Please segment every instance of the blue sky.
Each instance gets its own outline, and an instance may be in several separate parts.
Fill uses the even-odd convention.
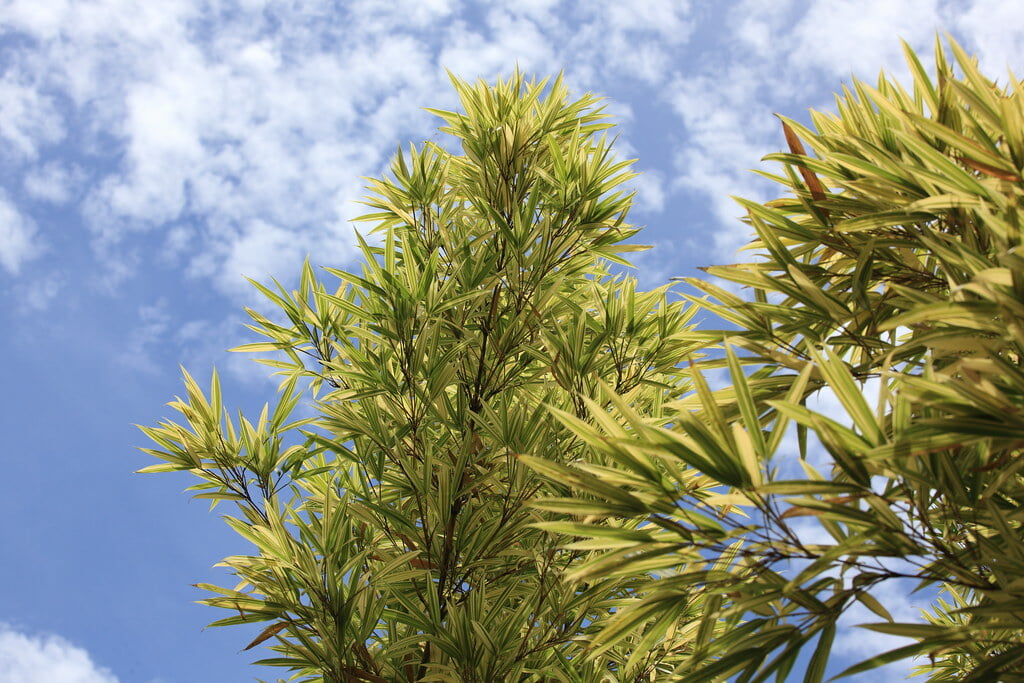
[[[647,226],[640,240],[656,247],[637,259],[641,280],[650,287],[702,265],[726,262],[747,237],[730,194],[768,200],[774,190],[747,170],[784,144],[774,111],[806,121],[807,108],[830,108],[833,92],[854,73],[870,81],[881,69],[904,76],[899,37],[928,54],[936,31],[951,32],[994,77],[1023,69],[1024,4],[995,0],[637,2],[526,0],[477,4],[452,0],[322,2],[71,0],[0,0],[0,354],[2,358],[3,494],[0,498],[0,680],[86,683],[252,680],[257,674],[244,629],[202,629],[219,614],[192,603],[203,596],[191,583],[228,581],[212,564],[245,548],[203,504],[184,497],[185,477],[134,475],[150,461],[135,449],[145,441],[135,427],[170,414],[164,403],[180,392],[179,363],[204,378],[215,363],[222,371],[229,400],[244,409],[267,400],[275,385],[257,365],[223,351],[248,340],[241,307],[260,303],[243,277],[293,279],[307,253],[316,265],[353,265],[352,217],[360,213],[361,176],[379,175],[399,142],[431,139],[438,122],[422,108],[455,106],[444,69],[466,78],[494,78],[519,66],[542,77],[563,70],[572,89],[604,94],[619,124],[619,155],[640,158],[634,222]],[[846,629],[834,648],[846,660],[884,648],[881,636]],[[898,617],[912,618],[916,608],[901,587],[881,597]]]

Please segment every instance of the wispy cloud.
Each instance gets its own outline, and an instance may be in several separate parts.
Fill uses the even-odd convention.
[[[841,617],[832,651],[834,655],[852,663],[907,645],[912,644],[912,640],[861,628],[862,624],[882,623],[884,619],[871,611],[858,602]],[[897,623],[922,623],[921,609],[929,607],[931,592],[913,593],[917,583],[907,580],[892,580],[879,585],[872,590],[872,594],[886,609]],[[909,658],[859,675],[850,680],[867,683],[882,680],[901,680],[908,677],[919,663]]]
[[[882,69],[905,81],[908,75],[899,41],[901,37],[927,56],[937,32],[951,30],[967,49],[979,52],[988,70],[1000,74],[1017,59],[1024,39],[1024,7],[1010,3],[915,0],[896,4],[882,0],[841,0],[825,3],[787,1],[768,4],[751,0],[734,5],[722,24],[729,29],[730,40],[711,43],[700,59],[680,71],[665,92],[688,134],[676,157],[676,187],[696,190],[706,197],[720,222],[716,240],[719,258],[731,260],[736,247],[747,241],[747,229],[734,219],[743,212],[729,198],[730,194],[762,200],[775,190],[748,172],[765,153],[781,148],[782,138],[774,111],[805,120],[808,108],[831,109],[832,98],[819,99],[818,93],[836,91],[854,75],[871,82]]]
[[[314,3],[266,8],[245,3],[148,4],[140,6],[118,0],[78,3],[13,0],[7,4],[0,29],[21,41],[20,58],[2,76],[12,94],[0,130],[25,159],[42,156],[60,140],[107,169],[87,190],[81,209],[99,253],[107,259],[146,235],[163,234],[167,248],[153,251],[178,254],[194,277],[209,278],[223,293],[236,294],[245,288],[241,273],[258,277],[292,271],[307,252],[337,263],[351,256],[348,221],[360,211],[352,204],[362,193],[359,176],[378,174],[398,140],[430,136],[433,123],[422,107],[454,104],[444,69],[469,77],[494,77],[515,65],[544,74],[565,68],[579,88],[597,88],[613,79],[629,79],[656,86],[670,72],[675,50],[689,39],[694,27],[687,4],[660,0],[627,11],[616,3],[553,2],[501,3],[479,10],[478,22],[457,2],[349,3],[340,12],[334,4]],[[71,197],[74,174],[51,165],[23,167],[25,189],[33,197],[59,203]],[[661,184],[652,178],[644,187],[644,199],[655,209],[664,203]],[[191,236],[187,250],[179,247],[184,232]]]
[[[36,227],[32,219],[22,214],[18,207],[12,202],[4,191],[0,187],[0,266],[10,274],[17,275],[20,271],[23,264],[38,255],[41,249]]]
[[[0,162],[10,163],[19,158],[35,158],[41,146],[58,142],[64,136],[64,125],[52,97],[42,93],[31,77],[15,66],[0,76],[0,140],[3,144],[3,151],[0,155]]]
[[[30,168],[24,178],[23,186],[26,194],[31,198],[57,205],[66,203],[74,197],[80,190],[85,180],[83,169],[73,164],[69,164],[54,160],[41,165]]]
[[[0,136],[29,196],[53,203],[76,199],[76,172],[47,159],[59,144],[101,169],[79,208],[104,259],[140,239],[164,239],[164,248],[151,250],[183,263],[192,276],[209,280],[221,291],[234,296],[246,288],[238,271],[258,278],[293,271],[304,254],[317,253],[324,261],[341,262],[352,256],[349,224],[362,191],[359,176],[378,174],[397,141],[430,137],[433,123],[421,107],[453,105],[444,69],[469,77],[492,77],[519,66],[543,74],[564,70],[576,87],[607,92],[621,85],[642,89],[674,110],[685,134],[676,146],[674,169],[640,182],[642,208],[656,213],[683,190],[704,198],[717,219],[713,239],[719,258],[727,258],[749,236],[730,194],[764,199],[771,190],[748,171],[766,151],[778,148],[781,138],[772,111],[802,116],[806,106],[829,106],[828,100],[808,102],[808,95],[855,73],[870,78],[882,67],[902,72],[897,34],[927,50],[936,30],[950,28],[1000,70],[1018,54],[1024,31],[1024,10],[1010,3],[915,0],[895,6],[886,2],[743,2],[716,13],[667,0],[627,6],[613,2],[505,1],[471,9],[459,1],[317,3],[271,6],[241,2],[154,3],[11,0],[5,3],[0,32],[12,39],[0,83]],[[25,213],[11,198],[9,208]]]

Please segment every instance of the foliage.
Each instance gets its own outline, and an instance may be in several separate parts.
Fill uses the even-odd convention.
[[[548,524],[606,552],[572,569],[570,578],[583,582],[655,572],[648,590],[612,617],[595,643],[598,654],[629,637],[631,625],[655,617],[680,616],[694,600],[704,600],[699,632],[724,629],[720,638],[697,638],[694,655],[675,671],[687,681],[785,679],[805,646],[815,642],[804,680],[822,680],[840,616],[858,601],[880,618],[864,628],[912,639],[912,643],[849,668],[848,674],[909,657],[928,657],[922,671],[935,680],[1007,680],[1024,675],[1024,478],[1024,255],[1020,249],[1024,201],[1024,91],[1013,75],[1005,88],[983,77],[972,59],[951,41],[952,64],[937,40],[936,77],[931,79],[915,54],[905,48],[914,83],[910,91],[882,75],[876,88],[857,80],[837,98],[837,114],[811,112],[812,129],[783,119],[790,153],[770,155],[782,172],[768,176],[793,194],[764,204],[741,200],[755,234],[752,262],[706,269],[730,287],[692,278],[694,304],[732,324],[729,329],[700,331],[697,336],[721,350],[693,364],[696,391],[666,408],[671,430],[620,402],[611,414],[595,403],[591,422],[558,413],[566,426],[595,446],[604,468],[536,461],[538,469],[574,484],[574,509],[597,520],[611,516],[607,480],[632,479],[615,494],[645,501],[641,526],[650,537],[629,542],[610,537],[601,525]],[[886,582],[910,578],[920,587],[945,585],[953,600],[938,603],[927,623],[896,623],[873,593]],[[807,399],[815,395],[833,395],[843,407],[839,418],[808,409]],[[702,374],[727,371],[730,386],[712,392]],[[808,439],[826,451],[827,467],[811,467]],[[695,473],[714,479],[717,488],[693,488]],[[566,501],[554,499],[546,507],[560,510]]]
[[[387,178],[372,180],[368,220],[379,241],[360,240],[362,272],[328,269],[330,287],[305,266],[297,291],[255,285],[278,310],[272,315],[249,311],[262,341],[237,350],[280,353],[262,361],[284,376],[279,402],[253,421],[225,411],[216,374],[208,394],[186,373],[187,396],[170,404],[184,420],[142,429],[157,445],[145,451],[163,461],[143,472],[187,471],[199,478],[195,496],[234,503],[240,514],[225,521],[256,548],[254,555],[229,557],[221,563],[239,578],[235,588],[201,585],[214,594],[202,602],[231,612],[215,625],[270,622],[249,647],[267,642],[275,654],[259,663],[287,668],[293,679],[335,681],[460,680],[646,681],[676,667],[687,656],[689,639],[673,617],[646,621],[596,657],[583,658],[596,622],[639,594],[646,573],[569,585],[562,575],[594,553],[586,545],[566,550],[536,523],[579,520],[572,507],[545,513],[528,506],[537,495],[566,496],[567,483],[547,480],[518,462],[519,453],[559,465],[582,461],[589,446],[550,414],[548,406],[586,422],[587,405],[609,406],[610,397],[655,422],[663,405],[689,391],[676,359],[695,351],[681,301],[668,302],[666,288],[641,293],[632,278],[611,275],[606,264],[639,247],[622,244],[637,231],[625,223],[631,197],[616,188],[631,177],[629,162],[615,161],[603,131],[610,127],[592,95],[571,101],[563,82],[527,82],[518,74],[493,87],[454,81],[465,113],[437,111],[460,154],[430,143],[397,155]],[[606,511],[632,512],[644,506],[615,487],[622,478],[605,483]],[[648,537],[635,523],[610,522],[601,529],[623,543]],[[312,402],[311,417],[291,417],[306,391]],[[679,615],[692,620],[696,604]]]

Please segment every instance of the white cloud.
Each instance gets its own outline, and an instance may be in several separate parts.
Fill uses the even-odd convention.
[[[942,28],[942,18],[938,0],[907,0],[897,3],[880,0],[837,0],[829,3],[811,3],[794,29],[783,53],[790,69],[813,70],[835,80],[848,80],[851,74],[871,82],[882,68],[894,73],[904,73],[902,50],[899,41],[901,37],[916,46],[929,46],[936,31]]]
[[[641,173],[629,183],[636,192],[633,204],[634,210],[644,213],[659,213],[664,209],[666,197],[666,191],[664,178],[662,174],[655,170],[648,170]]]
[[[970,39],[970,45],[964,47],[978,54],[981,67],[984,73],[1002,83],[1006,83],[1005,76],[1008,69],[1012,69],[1019,79],[1024,71],[1024,60],[1021,47],[1024,43],[1024,4],[994,0],[974,0],[964,12],[952,20],[953,27]]]
[[[6,194],[0,187],[0,264],[10,275],[17,275],[20,271],[23,264],[38,255],[41,250],[35,224],[31,219],[21,213],[16,205],[8,199]]]
[[[761,101],[759,92],[765,83],[748,65],[738,64],[718,73],[704,73],[678,78],[670,86],[666,94],[673,109],[682,121],[690,140],[677,151],[676,166],[679,172],[676,182],[678,186],[700,190],[710,201],[714,212],[724,229],[713,235],[720,254],[729,256],[748,239],[749,229],[736,219],[744,213],[730,195],[737,195],[755,199],[764,194],[763,183],[747,170],[755,166],[766,148],[758,142],[770,137],[777,124],[769,105]]]
[[[346,204],[360,195],[358,176],[375,173],[401,130],[420,126],[430,118],[419,109],[431,99],[425,94],[440,78],[420,40],[388,32],[387,17],[360,6],[353,9],[349,35],[336,35],[314,5],[281,11],[279,30],[269,32],[262,8],[240,11],[208,36],[189,26],[187,12],[157,14],[137,33],[132,26],[113,23],[108,40],[120,57],[108,70],[120,68],[118,90],[109,94],[114,103],[105,107],[109,128],[124,145],[120,166],[90,191],[85,212],[103,252],[140,231],[175,230],[184,220],[196,224],[190,249],[191,272],[213,277],[216,282],[234,282],[233,277],[219,274],[220,265],[231,269],[254,241],[252,226],[257,221],[278,226],[292,237],[275,234],[275,244],[290,247],[258,260],[271,269],[249,273],[260,278],[293,270],[306,251],[325,252],[335,235],[324,228],[352,215]],[[445,3],[436,3],[424,10],[408,8],[412,24],[444,15]],[[67,82],[75,81],[83,91],[103,91],[101,82],[73,76],[68,63],[63,65]],[[153,49],[141,53],[135,45],[152,38]],[[95,62],[87,43],[77,48]],[[233,261],[211,264],[215,253]]]
[[[351,3],[350,11],[359,19],[360,23],[373,27],[378,30],[391,26],[400,26],[407,25],[420,28],[428,26],[446,18],[454,12],[458,4],[457,0],[397,0],[393,2],[383,3],[368,1]]]
[[[291,263],[300,262],[315,245],[302,240],[300,236],[278,226],[257,219],[245,228],[239,237],[231,241],[218,274],[218,281],[222,288],[229,289],[235,286],[244,287],[247,292],[252,290],[244,278],[275,272],[274,261],[283,261]]]
[[[808,93],[837,90],[854,75],[871,83],[882,68],[902,81],[908,76],[899,39],[906,39],[927,61],[936,31],[952,30],[970,50],[978,50],[994,74],[1000,74],[1019,57],[1024,40],[1024,5],[977,0],[967,8],[951,0],[909,0],[905,2],[842,0],[825,3],[793,0],[770,4],[749,0],[733,7],[724,24],[732,28],[731,39],[709,44],[707,53],[689,68],[681,69],[664,94],[685,125],[689,138],[678,154],[676,187],[698,190],[710,202],[720,224],[717,240],[719,258],[731,260],[735,247],[747,241],[747,229],[734,219],[743,211],[728,199],[731,194],[765,201],[769,185],[748,172],[764,154],[782,148],[782,136],[773,111],[804,119],[807,108],[832,108],[832,98],[809,102]]]
[[[845,426],[853,426],[852,418],[834,391],[833,387],[829,385],[812,394],[807,400],[806,404],[808,408]],[[878,377],[871,377],[860,384],[861,393],[868,406],[874,411],[877,405],[881,388],[881,383]]]
[[[111,671],[94,663],[89,653],[58,636],[37,636],[20,633],[0,623],[0,681],[45,681],[49,683],[117,683],[118,679]]]
[[[859,624],[881,623],[885,620],[858,602],[841,617],[831,653],[853,663],[911,643],[910,639],[885,634],[858,627]],[[921,610],[929,607],[930,602],[923,593],[912,593],[917,583],[907,580],[891,580],[875,586],[871,593],[891,615],[896,623],[923,623]],[[853,678],[854,681],[900,680],[909,676],[916,664],[914,660],[906,659],[871,671]]]
[[[13,287],[9,299],[21,313],[30,314],[46,310],[61,291],[65,283],[59,274],[51,272],[38,274],[32,277],[24,278]]]
[[[0,78],[0,135],[21,162],[37,158],[61,141],[103,162],[106,174],[87,188],[83,210],[100,256],[130,250],[142,233],[163,232],[180,247],[183,225],[189,225],[188,246],[160,257],[179,260],[196,276],[212,279],[227,294],[238,292],[231,269],[244,262],[271,269],[255,277],[293,272],[304,252],[351,256],[351,243],[336,230],[359,211],[351,203],[362,194],[358,176],[378,174],[396,143],[431,137],[434,123],[421,107],[454,105],[444,66],[469,79],[506,73],[515,64],[542,75],[565,69],[572,87],[608,92],[621,83],[664,99],[682,121],[686,138],[676,146],[675,177],[641,179],[641,200],[653,211],[684,189],[707,199],[717,220],[713,231],[719,257],[729,259],[750,231],[734,218],[742,213],[729,195],[768,199],[768,184],[747,172],[763,154],[779,147],[782,138],[772,111],[801,114],[807,105],[830,106],[805,99],[825,82],[834,87],[852,71],[871,79],[880,67],[900,70],[899,34],[927,49],[936,28],[953,27],[998,67],[1017,56],[1024,34],[1016,5],[977,0],[965,9],[950,0],[912,0],[897,7],[885,2],[819,2],[739,3],[725,13],[723,35],[710,35],[711,14],[672,0],[633,3],[538,0],[494,3],[470,11],[456,0],[333,3],[315,2],[268,5],[247,0],[205,0],[187,3],[134,3],[129,0],[62,1],[10,0],[5,4],[0,31],[28,36]],[[26,169],[22,185],[36,199],[65,203],[81,194],[72,172],[45,165]],[[242,257],[260,239],[285,247],[275,258]],[[273,234],[257,235],[256,223],[275,227]],[[629,147],[627,125],[619,149]]]
[[[657,82],[672,63],[673,50],[688,40],[693,28],[687,4],[660,0],[626,12],[616,3],[509,3],[485,8],[481,25],[470,28],[453,2],[349,3],[341,12],[329,2],[267,7],[248,2],[150,3],[130,10],[125,0],[100,0],[90,3],[49,2],[44,13],[36,0],[15,0],[7,5],[2,28],[31,36],[37,47],[27,51],[34,80],[19,91],[17,101],[44,103],[50,92],[62,92],[73,105],[82,151],[115,160],[114,169],[89,189],[83,208],[100,255],[111,256],[141,232],[167,231],[172,245],[181,246],[182,224],[193,224],[188,250],[176,251],[194,275],[212,278],[225,293],[235,293],[239,269],[259,278],[293,271],[305,253],[349,255],[351,241],[336,229],[359,211],[351,203],[362,194],[358,176],[375,175],[399,140],[429,137],[433,121],[421,108],[454,104],[444,73],[445,66],[466,77],[493,77],[516,64],[544,75],[567,66],[578,84],[598,88],[611,77]],[[62,202],[70,191],[54,168],[30,169],[24,185],[34,197]],[[55,112],[46,135],[21,121],[4,129],[30,155],[51,143],[66,124]],[[662,182],[648,180],[644,197],[652,207],[664,202]]]
[[[64,126],[52,97],[42,93],[18,65],[0,77],[0,139],[8,151],[3,156],[10,156],[12,152],[19,157],[35,158],[41,145],[52,143],[61,139],[64,134]]]
[[[730,17],[734,30],[734,36],[739,43],[763,59],[779,48],[774,36],[790,23],[793,10],[794,0],[782,0],[778,2],[766,3],[755,0],[746,0],[740,4]]]
[[[799,539],[801,543],[808,545],[825,545],[830,546],[836,544],[836,539],[820,524],[816,518],[795,518],[787,522],[788,527]],[[793,561],[791,570],[793,575],[798,571],[806,567],[809,562],[801,562]],[[827,575],[834,576],[836,572],[828,572]]]
[[[228,349],[265,339],[246,329],[245,324],[251,323],[251,319],[232,316],[218,321],[198,319],[189,321],[179,325],[173,335],[174,341],[179,347],[183,366],[206,373],[209,367],[217,367],[222,376],[226,375],[262,389],[278,386],[281,377],[273,375],[274,370],[255,361],[259,358],[276,357],[274,353],[225,353]],[[278,320],[277,311],[270,310],[266,299],[254,303],[255,308],[277,322],[288,325],[286,320]]]
[[[56,204],[62,204],[68,202],[79,190],[84,180],[84,173],[82,169],[76,166],[55,161],[51,161],[43,165],[32,168],[25,177],[23,184],[26,193],[32,198]]]
[[[581,4],[587,23],[585,30],[575,32],[573,47],[588,57],[587,61],[599,69],[603,81],[609,71],[631,78],[637,78],[650,85],[663,83],[667,74],[675,65],[676,50],[689,41],[694,29],[689,3],[675,0],[656,0],[640,3],[623,3],[611,0]]]
[[[63,20],[69,8],[69,0],[52,0],[48,2],[5,2],[3,18],[0,22],[0,27],[10,27],[29,31],[34,34],[52,37],[59,31]]]
[[[145,373],[156,373],[159,367],[152,356],[155,350],[162,348],[162,341],[169,335],[171,324],[171,315],[167,312],[167,300],[161,299],[153,304],[140,306],[138,310],[138,322],[128,335],[117,357],[117,362],[132,370]]]
[[[492,79],[507,72],[517,64],[524,71],[542,73],[556,71],[561,67],[555,55],[555,45],[550,34],[545,35],[540,26],[531,19],[502,9],[492,9],[487,16],[488,30],[474,30],[464,21],[456,22],[448,32],[449,39],[437,58],[438,62],[462,77]]]

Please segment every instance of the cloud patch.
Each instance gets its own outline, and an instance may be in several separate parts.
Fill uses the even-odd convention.
[[[758,0],[745,0],[728,11],[721,28],[728,29],[731,39],[706,43],[704,53],[685,68],[680,68],[663,93],[685,127],[688,139],[677,154],[675,187],[696,190],[708,200],[719,223],[716,234],[717,258],[731,260],[736,247],[747,241],[747,230],[735,218],[744,212],[729,199],[730,194],[765,201],[775,189],[748,172],[764,154],[783,148],[782,135],[774,111],[806,121],[808,108],[833,109],[832,97],[818,99],[823,92],[835,92],[854,75],[871,83],[882,68],[904,83],[909,78],[899,40],[904,38],[927,62],[936,33],[949,29],[968,51],[980,52],[983,68],[997,76],[1018,60],[1024,37],[1024,5],[979,0],[965,4],[948,0],[911,0],[897,4],[880,0],[840,0],[828,3],[788,0],[768,5]]]
[[[84,180],[84,172],[79,167],[55,161],[51,161],[43,165],[32,168],[25,176],[23,186],[27,195],[33,199],[59,205],[67,202],[72,199],[79,190]]]
[[[22,158],[35,158],[41,146],[59,141],[64,135],[64,125],[52,97],[40,91],[29,74],[16,66],[0,77],[0,144],[0,160],[9,162]]]
[[[553,2],[501,3],[470,11],[457,1],[381,3],[303,3],[267,8],[252,2],[200,2],[183,5],[149,4],[140,10],[121,0],[74,3],[51,1],[43,12],[37,0],[14,0],[6,5],[0,33],[12,39],[7,54],[17,56],[0,76],[0,91],[10,103],[0,116],[0,133],[22,161],[43,157],[38,165],[23,168],[20,184],[33,198],[54,204],[76,199],[74,174],[46,160],[60,142],[87,156],[95,169],[80,208],[99,258],[126,253],[158,231],[175,240],[186,224],[193,241],[175,256],[192,276],[207,279],[232,297],[240,290],[239,266],[251,269],[243,274],[261,279],[294,271],[305,253],[351,256],[351,240],[339,239],[362,191],[358,176],[379,175],[397,141],[430,137],[436,123],[421,107],[455,105],[445,68],[467,78],[491,78],[518,65],[543,75],[565,68],[576,87],[606,89],[610,81],[635,81],[655,86],[667,77],[677,49],[689,40],[694,26],[688,4],[661,0],[627,12],[610,2]],[[663,206],[665,198],[653,175],[643,195],[651,209]]]
[[[46,681],[50,683],[118,683],[118,678],[108,669],[97,665],[91,658],[88,652],[55,635],[30,635],[14,630],[10,626],[0,623],[0,681]]]
[[[748,171],[762,155],[783,145],[773,111],[804,118],[807,106],[831,107],[827,95],[853,72],[870,79],[882,67],[903,73],[898,36],[928,51],[936,29],[949,28],[998,72],[1020,53],[1024,27],[1024,8],[994,1],[910,0],[897,11],[884,1],[819,3],[783,0],[770,6],[751,0],[711,11],[696,3],[656,0],[627,8],[610,1],[511,0],[475,6],[457,0],[387,3],[368,1],[265,4],[238,0],[134,4],[125,0],[67,1],[10,0],[0,21],[0,111],[0,137],[19,178],[12,184],[42,202],[73,205],[82,215],[99,259],[137,253],[142,240],[168,243],[163,259],[235,299],[244,286],[237,269],[257,279],[294,272],[304,254],[330,254],[338,265],[353,256],[349,222],[362,192],[359,176],[379,176],[397,142],[435,137],[436,121],[421,108],[455,106],[445,69],[469,79],[506,74],[515,64],[540,76],[565,70],[570,85],[621,97],[625,110],[645,99],[671,112],[683,134],[664,165],[639,183],[641,210],[657,214],[682,196],[698,197],[713,221],[712,260],[728,260],[750,234],[731,195],[767,200],[775,190]],[[620,149],[628,149],[635,121],[624,122]],[[75,159],[62,169],[50,158],[71,151]],[[268,243],[280,247],[274,253],[252,251]],[[186,249],[176,249],[186,231],[191,238]],[[88,170],[88,184],[71,166]]]
[[[19,209],[8,197],[0,187],[0,266],[11,275],[18,275],[24,263],[37,256],[41,250],[36,227],[33,221],[22,213]]]

